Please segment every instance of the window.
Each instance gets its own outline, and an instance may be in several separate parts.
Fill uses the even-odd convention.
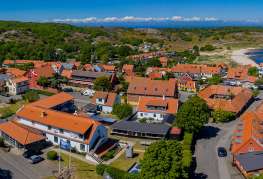
[[[155,112],[153,116],[156,117],[156,116]]]
[[[79,138],[83,138],[83,135],[81,134],[79,134]]]
[[[58,143],[58,137],[56,136],[54,136],[54,142],[57,143]]]
[[[59,132],[63,134],[64,132],[64,130],[63,129],[59,129]]]
[[[48,126],[48,130],[51,130],[51,126]]]
[[[140,113],[140,116],[143,116],[143,113]]]
[[[85,145],[84,144],[80,144],[80,149],[81,151],[85,151]]]
[[[34,125],[36,123],[33,121],[31,121],[31,124]]]
[[[98,98],[98,101],[101,102],[102,102],[102,98]]]

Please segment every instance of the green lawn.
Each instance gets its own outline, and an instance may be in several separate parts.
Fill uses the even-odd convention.
[[[73,168],[74,174],[73,178],[76,179],[101,179],[102,177],[96,174],[96,166],[87,163],[72,157],[71,160],[71,165]],[[63,161],[61,164],[61,166],[67,167],[69,162],[69,156],[63,153],[61,153],[61,154]]]
[[[16,113],[18,109],[22,107],[22,105],[26,104],[25,103],[22,99],[21,101],[19,101],[14,104],[10,104],[9,106],[0,108],[0,117],[2,118],[6,118]]]
[[[134,164],[139,161],[139,160],[143,158],[143,153],[141,152],[135,152],[135,157],[133,158],[127,158],[125,157],[125,153],[120,156],[120,157],[110,164],[110,166],[126,171]]]

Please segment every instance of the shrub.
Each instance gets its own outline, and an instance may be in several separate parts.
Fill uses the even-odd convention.
[[[113,107],[113,109],[112,114],[116,115],[119,119],[123,119],[131,115],[133,111],[132,106],[128,104],[115,104]]]
[[[3,113],[2,112],[1,118],[4,119],[9,117],[13,115],[14,114],[16,113],[11,109],[8,107],[6,108],[5,109]]]
[[[113,149],[111,149],[111,150],[107,152],[103,157],[102,155],[102,159],[106,161],[111,159],[114,158],[116,151]]]
[[[47,154],[47,159],[52,160],[56,160],[58,157],[58,155],[56,151],[49,151]]]
[[[222,109],[217,109],[219,110],[216,110],[212,112],[212,116],[215,122],[226,122],[231,121],[235,119],[235,114],[231,112],[220,110]]]
[[[107,166],[103,164],[100,164],[96,166],[96,172],[97,174],[102,176],[103,175],[105,170],[107,167]]]
[[[183,151],[182,150],[183,155],[182,162],[182,167],[183,171],[182,174],[184,178],[188,178],[189,176],[190,169],[192,162],[192,152],[191,148],[193,139],[193,134],[191,133],[185,133],[184,136],[183,143],[183,147],[182,145]]]
[[[2,137],[0,137],[0,147],[4,147],[5,145],[4,138]]]
[[[23,98],[25,101],[32,102],[36,101],[40,98],[37,92],[36,91],[32,91],[30,90],[26,92],[23,96]]]

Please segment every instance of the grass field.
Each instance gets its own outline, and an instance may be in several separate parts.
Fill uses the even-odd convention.
[[[71,178],[78,179],[101,179],[102,177],[96,174],[96,166],[87,163],[72,157],[71,160],[71,165],[73,168],[73,175],[75,175]],[[63,153],[61,153],[61,154],[63,161],[61,165],[65,167],[67,167],[69,163],[69,156]]]
[[[127,158],[125,157],[125,153],[123,154],[116,160],[113,163],[109,164],[113,167],[126,171],[130,168],[131,168],[132,165],[139,161],[139,160],[143,158],[143,154],[145,153],[139,152],[135,152],[135,157],[133,158]]]
[[[25,104],[26,103],[22,100],[15,103],[16,104],[11,104],[8,106],[0,108],[0,117],[2,118],[6,118],[10,116],[11,116],[16,113],[17,110]]]

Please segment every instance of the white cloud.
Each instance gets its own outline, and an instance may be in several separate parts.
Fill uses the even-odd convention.
[[[198,16],[188,17],[177,16],[169,17],[140,17],[130,16],[127,16],[123,17],[110,17],[100,18],[92,17],[82,18],[76,19],[78,18],[69,19],[71,18],[63,19],[54,19],[51,21],[56,22],[67,22],[65,23],[74,22],[84,22],[82,23],[89,22],[138,22],[157,21],[175,21],[173,22],[182,21],[188,22],[195,21],[217,21],[218,19],[214,17],[196,17]]]

